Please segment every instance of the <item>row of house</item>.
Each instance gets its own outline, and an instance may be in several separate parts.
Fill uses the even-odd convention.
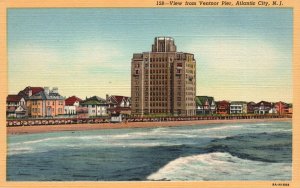
[[[73,96],[66,98],[62,96],[58,93],[58,87],[53,87],[50,91],[50,87],[32,87],[28,86],[15,95],[8,95],[6,102],[6,114],[8,118],[21,118],[30,117],[34,118],[51,117],[89,117],[108,116],[114,114],[119,114],[130,115],[131,111],[131,102],[130,97],[115,95],[106,95],[106,99],[96,96],[90,97],[83,100],[75,96]]]
[[[215,102],[214,97],[208,96],[196,96],[196,111],[197,115],[214,114],[220,114],[224,115],[231,114],[291,114],[293,113],[292,108],[292,104],[283,102],[281,101],[277,102],[273,102],[261,101],[257,103],[253,102],[239,101],[228,101],[224,100],[220,101],[216,101]]]
[[[48,87],[32,87],[28,86],[15,95],[8,95],[6,103],[6,113],[8,118],[19,118],[30,117],[34,118],[45,117],[77,117],[81,118],[105,116],[111,116],[116,114],[129,115],[131,114],[131,98],[129,97],[117,95],[106,95],[106,98],[102,98],[97,96],[90,97],[83,100],[78,97],[74,96],[66,98],[60,95],[57,87],[50,88]],[[230,114],[292,114],[292,105],[281,101],[277,102],[273,102],[261,101],[257,103],[253,102],[237,101],[228,101],[224,100],[220,101],[215,101],[213,96],[196,96],[195,100],[196,106],[196,115],[221,114],[223,115]]]

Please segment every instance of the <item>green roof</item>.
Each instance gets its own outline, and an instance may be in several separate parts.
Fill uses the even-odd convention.
[[[196,101],[196,105],[200,106],[205,105],[205,104],[207,100],[210,106],[212,103],[213,100],[214,102],[214,97],[206,96],[196,96],[195,101]]]

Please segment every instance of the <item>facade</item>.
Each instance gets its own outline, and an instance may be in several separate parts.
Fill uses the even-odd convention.
[[[232,101],[230,104],[230,114],[247,114],[247,102],[243,101]]]
[[[107,95],[106,96],[106,100],[108,104],[108,113],[111,114],[115,114],[130,115],[131,113],[131,98],[126,96],[112,95],[111,96]]]
[[[254,113],[257,114],[267,114],[271,112],[271,113],[273,112],[272,108],[272,104],[269,102],[263,101],[261,101],[257,103],[254,107]]]
[[[206,114],[215,114],[216,112],[216,105],[213,97],[207,96],[196,96],[195,100],[196,104],[196,113],[197,115]]]
[[[134,54],[131,63],[131,89],[132,111],[133,114],[141,115],[146,114],[161,114],[186,115],[195,115],[196,107],[195,103],[196,87],[196,62],[193,54],[189,53],[177,52],[177,48],[174,42],[174,39],[170,37],[156,37],[152,46],[152,51]]]
[[[276,101],[275,106],[276,110],[279,115],[280,113],[280,115],[289,113],[289,109],[288,104],[281,101],[277,102]]]
[[[122,114],[117,113],[115,114],[111,114],[111,118],[110,122],[114,123],[118,123],[122,122]]]
[[[81,99],[75,96],[72,96],[70,97],[66,99],[65,98],[65,102],[64,113],[67,115],[75,115],[77,114],[77,110],[79,106],[80,101],[82,101]]]
[[[87,98],[87,99],[80,102],[80,105],[81,109],[87,108],[88,112],[88,116],[91,117],[104,116],[108,116],[108,112],[107,111],[108,105],[105,99],[102,98],[97,96],[92,96],[94,97]]]
[[[223,100],[224,101],[220,101],[216,102],[216,113],[219,114],[226,115],[230,113],[230,105],[229,101]]]
[[[19,95],[8,95],[6,101],[6,116],[9,118],[23,118],[27,116],[28,115],[27,106],[26,108],[26,103],[25,98]]]
[[[28,115],[32,117],[53,117],[64,114],[64,97],[61,96],[58,92],[58,88],[54,87],[51,91],[47,86],[43,90],[28,97],[27,104],[28,111]]]
[[[253,114],[254,113],[254,109],[256,104],[255,102],[248,102],[247,105],[247,113],[249,114]]]

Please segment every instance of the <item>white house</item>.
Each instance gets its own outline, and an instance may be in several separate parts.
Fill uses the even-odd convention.
[[[241,101],[232,101],[230,104],[230,114],[246,114],[247,112],[247,102]]]
[[[85,100],[80,102],[80,106],[89,108],[88,109],[88,115],[89,117],[98,116],[108,116],[107,110],[108,106],[108,105],[105,99],[101,98],[97,96],[93,96],[93,97],[88,98]]]
[[[81,99],[75,96],[72,96],[70,97],[65,100],[65,104],[64,111],[66,115],[73,115],[77,114],[77,110],[79,106],[81,101],[82,101]]]

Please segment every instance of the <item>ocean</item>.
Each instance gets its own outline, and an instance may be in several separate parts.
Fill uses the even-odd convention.
[[[70,131],[20,135],[9,135],[7,150],[7,181],[193,181],[260,180],[292,180],[292,122],[244,123],[229,124],[231,123],[172,127],[121,129],[82,131]]]

